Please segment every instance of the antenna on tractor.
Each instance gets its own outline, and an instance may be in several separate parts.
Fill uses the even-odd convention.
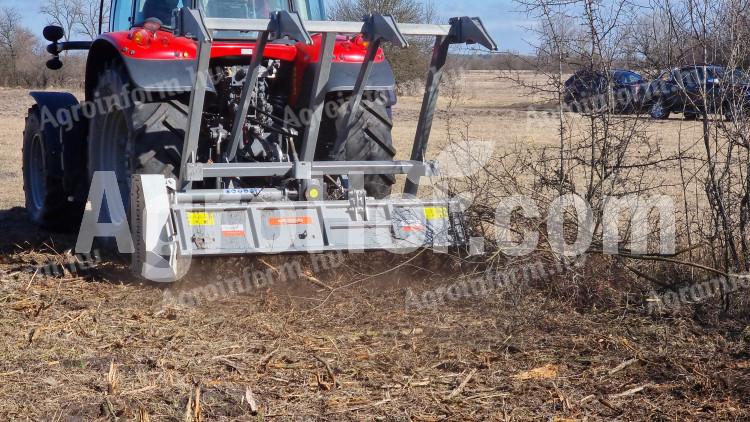
[[[103,14],[104,0],[100,0],[99,17],[98,33],[100,36],[102,32],[103,20]]]

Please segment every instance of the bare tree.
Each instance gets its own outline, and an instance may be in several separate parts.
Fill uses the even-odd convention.
[[[18,61],[18,45],[20,14],[15,8],[4,8],[0,10],[0,55],[6,57],[9,69],[10,79],[8,82],[14,85],[18,85],[17,59]]]
[[[329,18],[336,20],[359,21],[367,15],[372,13],[391,14],[396,21],[402,23],[432,23],[437,19],[433,2],[424,3],[417,0],[334,0],[329,7]],[[406,49],[395,48],[388,44],[384,44],[383,49],[387,57],[393,66],[397,82],[401,83],[423,78],[429,61],[432,44],[429,40],[418,38],[410,38],[410,47]]]
[[[78,27],[82,21],[83,9],[83,5],[81,0],[48,0],[47,3],[41,6],[40,12],[47,17],[49,24],[53,24],[62,27],[65,31],[64,39],[68,41],[73,33]]]
[[[689,253],[689,260],[679,263],[702,270],[685,273],[666,270],[662,276],[652,263],[636,264],[630,261],[624,266],[637,277],[645,279],[659,288],[693,282],[707,276],[741,273],[750,270],[750,127],[745,94],[750,77],[743,71],[750,63],[750,37],[748,33],[747,0],[654,0],[637,8],[628,7],[627,0],[604,1],[592,0],[518,0],[540,23],[539,72],[547,76],[550,84],[536,90],[559,104],[564,69],[589,71],[607,75],[615,67],[625,62],[652,76],[665,69],[690,65],[696,91],[687,92],[681,73],[674,87],[688,103],[685,109],[675,111],[691,122],[677,128],[677,151],[668,154],[653,133],[653,123],[646,119],[621,117],[608,108],[611,103],[604,101],[605,109],[588,106],[581,115],[559,113],[560,144],[558,149],[548,147],[525,164],[537,177],[533,192],[540,193],[545,189],[578,193],[592,205],[597,225],[601,219],[602,198],[651,192],[674,194],[673,185],[681,188],[682,216],[681,249]],[[725,293],[723,305],[729,310],[731,298]],[[744,299],[738,295],[732,302],[737,303]],[[594,232],[595,245],[601,233]]]
[[[105,1],[103,10],[101,10],[101,4],[99,0],[80,0],[80,12],[78,18],[78,29],[79,33],[88,37],[93,40],[99,35],[99,19],[101,13],[102,21],[102,28],[106,28],[109,21],[110,7],[109,2]]]
[[[393,15],[397,22],[410,23],[430,22],[434,17],[434,6],[430,3],[425,4],[416,0],[335,0],[329,7],[329,13],[333,19],[342,20],[360,20],[365,16],[371,13],[380,13]]]

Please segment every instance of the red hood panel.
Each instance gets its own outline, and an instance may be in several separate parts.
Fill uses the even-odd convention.
[[[195,41],[184,37],[177,37],[167,31],[158,31],[154,34],[139,28],[135,28],[129,31],[104,33],[100,37],[109,40],[122,54],[132,58],[146,60],[155,60],[196,59],[197,45]],[[309,46],[300,43],[296,45],[274,44],[267,44],[264,55],[268,58],[286,61],[299,61],[309,63],[317,62],[320,50],[322,37],[319,33],[313,36],[314,44]],[[365,59],[366,49],[361,43],[353,42],[350,37],[338,36],[334,51],[334,62],[361,63]],[[222,41],[213,43],[211,54],[212,58],[235,56],[252,55],[255,43],[229,41]],[[140,45],[134,41],[133,36],[137,30],[142,32],[147,40]],[[379,62],[385,60],[381,50],[374,61]]]
[[[119,49],[121,53],[132,58],[147,60],[196,59],[197,43],[190,39],[182,37],[175,37],[172,33],[165,31],[158,31],[149,38],[149,42],[145,45],[139,45],[131,38],[131,34],[134,30],[124,32],[117,32],[105,33],[101,37],[107,39]],[[211,55],[212,59],[217,57],[251,55],[255,44],[242,42],[215,42],[212,48]],[[290,61],[294,61],[297,56],[297,48],[293,45],[270,44],[266,47],[264,56],[269,58]]]

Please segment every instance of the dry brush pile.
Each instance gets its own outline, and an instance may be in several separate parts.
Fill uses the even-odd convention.
[[[719,277],[736,284],[750,268],[748,225],[750,221],[750,144],[747,136],[749,120],[743,115],[729,121],[723,114],[704,111],[675,127],[673,120],[661,122],[650,118],[647,110],[622,116],[613,106],[588,109],[583,113],[571,113],[564,101],[565,83],[571,69],[586,69],[607,74],[625,62],[654,71],[655,64],[667,70],[678,65],[713,62],[738,70],[750,55],[742,24],[741,1],[708,2],[692,0],[684,4],[654,2],[650,8],[632,10],[626,1],[609,2],[588,0],[565,2],[541,0],[517,2],[538,22],[539,38],[536,79],[530,81],[526,72],[507,71],[499,77],[513,82],[537,101],[529,106],[525,123],[530,133],[542,126],[557,133],[557,145],[495,144],[494,150],[480,159],[481,171],[470,171],[459,181],[446,181],[450,193],[470,197],[473,233],[484,238],[497,253],[481,265],[503,267],[529,259],[500,254],[506,241],[520,242],[528,229],[541,236],[534,252],[550,262],[569,261],[553,245],[556,240],[547,237],[550,212],[566,222],[564,238],[570,243],[582,234],[574,207],[556,207],[555,198],[573,194],[591,207],[590,223],[586,228],[591,239],[584,268],[598,275],[592,281],[583,274],[569,277],[572,283],[550,283],[550,288],[569,292],[585,307],[612,301],[624,287],[624,298],[636,293],[644,307],[661,293],[674,293]],[[613,201],[636,197],[643,202],[662,200],[671,202],[673,218],[651,211],[644,227],[632,226],[628,215],[606,215]],[[472,117],[446,120],[451,148],[465,163],[477,157],[472,131]],[[738,317],[746,319],[749,311],[747,290],[722,288],[712,296],[683,300],[721,304],[716,310],[731,311]],[[511,222],[497,220],[497,205],[519,196],[527,199],[540,209],[531,215],[517,204]],[[659,247],[665,229],[675,232],[676,245],[671,251]],[[608,224],[617,226],[619,248],[608,248]],[[656,63],[654,48],[658,45],[671,50],[658,57],[671,60]],[[612,268],[623,270],[627,283],[617,283]],[[649,241],[647,253],[630,248],[639,241]],[[454,102],[460,102],[460,93],[452,96]],[[645,19],[659,15],[668,20]],[[711,94],[703,90],[704,101]]]

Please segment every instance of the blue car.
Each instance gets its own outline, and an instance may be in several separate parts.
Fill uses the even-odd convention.
[[[671,113],[682,113],[685,119],[694,119],[705,113],[721,114],[729,121],[742,117],[750,106],[750,78],[747,73],[740,69],[734,69],[729,71],[724,67],[712,65],[690,65],[663,72],[649,87],[646,101],[650,108],[650,116],[655,119],[667,119]]]
[[[645,90],[649,83],[639,74],[630,70],[616,69],[606,73],[598,71],[584,70],[579,70],[564,83],[564,102],[571,111],[578,112],[597,112],[608,110],[620,113],[629,113],[641,111],[645,94]]]

